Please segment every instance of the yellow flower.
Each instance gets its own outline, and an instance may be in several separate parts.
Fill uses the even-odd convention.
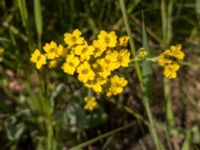
[[[93,54],[94,48],[93,46],[88,46],[88,45],[86,42],[85,44],[76,46],[74,52],[75,54],[80,56],[81,61],[84,61],[87,60],[85,61],[89,60],[91,55]]]
[[[65,48],[61,45],[60,44],[57,48],[57,52],[56,52],[58,56],[62,57],[66,57],[68,50],[69,49]]]
[[[101,67],[98,73],[101,77],[105,79],[106,78],[111,75],[111,70],[110,70],[107,68]]]
[[[67,73],[71,75],[73,75],[76,70],[76,69],[80,62],[78,57],[75,57],[74,54],[71,54],[67,56],[66,61],[63,65],[62,68],[63,69],[65,73]]]
[[[86,87],[91,88],[97,93],[101,93],[102,91],[102,85],[104,85],[105,84],[107,80],[106,79],[102,79],[98,78],[100,79],[90,80],[86,83],[85,84]]]
[[[165,66],[164,69],[163,73],[165,77],[171,79],[172,78],[176,78],[177,74],[175,73],[179,70],[180,66],[176,63],[172,63],[170,64]]]
[[[107,93],[107,96],[110,96],[119,94],[123,92],[123,86],[124,88],[127,84],[128,83],[127,80],[126,80],[122,77],[120,77],[116,75],[115,76],[111,78],[110,82],[111,84],[109,89]]]
[[[179,44],[175,46],[171,46],[170,49],[165,51],[161,54],[160,55],[158,61],[160,65],[164,67],[163,75],[167,78],[172,79],[172,78],[176,78],[177,74],[176,72],[178,71],[180,67],[176,62],[179,60],[185,59],[184,58],[185,54],[181,51],[181,47],[183,47]]]
[[[53,41],[49,42],[51,43],[46,43],[44,47],[43,48],[46,53],[47,58],[50,59],[56,59],[54,58],[58,57],[57,52],[57,44]]]
[[[51,60],[48,65],[50,69],[51,68],[55,68],[56,67],[58,62],[56,61],[58,60]]]
[[[89,80],[93,80],[95,76],[95,74],[91,68],[89,63],[85,61],[84,63],[80,65],[77,69],[78,75],[78,79],[84,83],[85,83]]]
[[[173,56],[177,58],[179,60],[183,60],[185,55],[181,50],[182,46],[181,44],[176,44],[178,45],[172,46],[170,48],[172,55]]]
[[[78,44],[83,44],[84,40],[83,36],[82,38],[81,35],[82,33],[77,29],[76,29],[71,33],[73,34],[69,33],[65,33],[64,36],[64,40],[67,45],[71,47],[72,46]]]
[[[171,50],[168,50],[164,51],[161,55],[160,53],[159,59],[158,61],[161,66],[163,66],[169,64],[178,60],[183,60],[185,55],[181,50],[182,46],[179,44],[175,46],[171,46],[170,49]]]
[[[93,40],[93,43],[92,44],[94,48],[94,52],[93,50],[94,56],[95,58],[101,56],[101,55],[106,49],[106,47],[101,45],[99,42],[99,40]]]
[[[116,59],[117,63],[118,64],[123,67],[128,67],[128,64],[131,62],[130,57],[130,51],[129,53],[127,49],[124,49],[122,50],[120,52],[119,51]]]
[[[105,56],[105,57],[102,58],[97,61],[98,65],[99,63],[101,67],[106,69],[108,71],[112,71],[116,69],[120,66],[117,62],[117,57],[118,55],[117,54],[119,53],[115,52],[108,51]]]
[[[85,103],[84,109],[91,111],[95,110],[94,109],[97,105],[96,99],[93,97],[85,97],[84,100],[86,104]]]
[[[129,38],[128,36],[123,36],[119,37],[119,46],[125,46],[123,47],[127,46]]]
[[[96,72],[96,75],[98,75],[103,78],[105,79],[106,78],[111,74],[111,70],[108,68],[104,68],[106,67],[102,66],[99,64],[100,60],[98,60],[97,63],[93,64],[94,71]]]
[[[138,55],[139,59],[143,60],[148,54],[148,53],[144,48],[140,48],[138,51]]]
[[[97,93],[101,93],[102,92],[102,88],[101,84],[99,84],[96,80],[92,80],[90,81],[89,81],[83,85],[87,86],[85,87],[91,88]]]
[[[31,62],[36,63],[36,68],[39,69],[44,65],[46,64],[46,59],[45,55],[41,54],[42,53],[38,50],[40,49],[36,49],[33,53],[32,52],[31,59],[30,58]]]
[[[162,66],[166,65],[171,63],[172,61],[172,60],[168,58],[173,56],[172,55],[172,54],[170,50],[167,50],[163,52],[163,53],[159,55],[158,60],[159,64]]]
[[[100,44],[105,47],[115,47],[117,43],[117,37],[114,31],[112,31],[108,33],[104,31],[101,31],[99,35],[98,34],[98,39]]]

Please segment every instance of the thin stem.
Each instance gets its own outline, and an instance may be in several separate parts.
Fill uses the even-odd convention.
[[[185,66],[192,67],[200,67],[200,64],[198,63],[192,63],[185,61],[181,61],[180,64]]]
[[[168,8],[167,7],[166,0],[162,0],[161,3],[162,22],[163,36],[163,47],[166,48],[169,44],[170,40],[171,28],[171,24],[170,17],[172,14],[172,12],[173,2],[170,0]],[[170,94],[169,80],[165,78],[164,77],[163,83],[164,81],[164,91],[166,111],[166,118],[167,122],[170,127],[174,126],[174,117],[172,109],[172,104]]]
[[[114,104],[117,104],[121,107],[127,112],[132,115],[139,121],[143,123],[147,126],[150,126],[149,121],[148,123],[148,119],[147,121],[144,117],[134,110],[127,106],[118,101],[117,101],[114,99],[110,99],[109,101]]]
[[[150,106],[149,101],[148,99],[144,99],[144,97],[143,96],[143,101],[146,111],[148,118],[150,122],[149,130],[150,130],[153,140],[156,146],[156,149],[159,150],[161,149],[160,143],[157,135],[152,114],[150,110]],[[128,35],[130,40],[129,41],[131,49],[132,54],[134,58],[135,60],[136,58],[136,51],[133,39],[131,37],[131,33],[129,24],[128,19],[126,12],[125,3],[124,5],[124,0],[119,0],[120,5],[124,21],[126,29]],[[135,61],[135,66],[137,75],[140,82],[140,86],[142,90],[143,93],[144,91],[144,86],[143,82],[142,75],[138,61]]]
[[[168,5],[167,6],[166,0],[162,0],[161,3],[161,11],[162,21],[163,39],[163,48],[166,49],[170,43],[171,38],[172,30],[171,16],[173,11],[173,2],[174,1],[170,0]],[[167,133],[166,133],[169,149],[172,149],[172,147],[170,143],[170,135],[169,135],[171,128],[173,128],[175,124],[173,111],[172,106],[172,102],[170,94],[170,90],[169,79],[165,78],[163,80],[164,87],[164,91],[165,107],[165,111],[167,126]]]
[[[53,130],[52,125],[49,121],[46,123],[47,133],[47,148],[48,150],[52,150],[53,149],[53,145],[52,147],[53,143],[53,139],[52,141],[53,135]]]
[[[128,18],[126,13],[126,9],[124,4],[124,0],[119,0],[122,13],[123,17],[126,30],[129,37],[129,41],[131,49],[131,53],[132,53],[134,59],[136,59],[136,50],[135,46],[134,41],[131,37],[132,37],[131,34],[130,26],[129,25]],[[137,75],[140,82],[141,84],[142,80],[142,76],[138,61],[135,61],[135,66]]]
[[[170,95],[170,93],[169,80],[165,78],[164,79],[164,90],[165,96],[164,94],[165,98],[166,113],[166,120],[167,122],[169,127],[173,127],[175,123],[174,122],[174,117],[172,109],[172,103]]]

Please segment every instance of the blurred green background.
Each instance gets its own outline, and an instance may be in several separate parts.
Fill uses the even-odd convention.
[[[131,149],[138,150],[153,150],[157,149],[176,150],[200,150],[200,144],[200,67],[200,0],[102,0],[18,0],[0,0],[0,48],[2,52],[0,58],[0,149],[23,150],[50,150],[71,149],[108,150],[127,150]],[[169,81],[163,78],[161,67],[155,64],[140,63],[143,81],[142,86],[135,70],[135,66],[131,65],[128,69],[122,70],[129,82],[123,94],[112,98],[101,96],[97,97],[99,106],[94,112],[88,112],[83,109],[83,97],[87,95],[87,90],[75,78],[67,76],[58,68],[54,70],[46,69],[42,71],[37,71],[30,61],[30,57],[35,48],[41,48],[45,43],[53,40],[59,43],[63,43],[63,33],[72,31],[76,28],[83,32],[84,37],[90,41],[96,37],[100,30],[116,31],[117,35],[129,35],[134,40],[135,50],[144,47],[148,50],[151,56],[156,56],[173,44],[181,43],[186,56],[176,79]],[[130,29],[128,33],[125,24],[127,20]],[[125,17],[121,14],[125,10]],[[129,49],[134,48],[129,45]]]

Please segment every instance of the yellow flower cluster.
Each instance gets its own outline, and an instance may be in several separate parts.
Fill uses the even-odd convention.
[[[96,106],[97,106],[97,102],[95,98],[96,97],[85,97],[84,100],[86,104],[85,103],[84,109],[91,111],[93,111]]]
[[[53,68],[57,66],[58,60],[61,57],[65,57],[67,49],[62,46],[63,45],[58,45],[56,42],[52,41],[50,43],[46,43],[43,47],[45,53],[42,54],[39,49],[34,49],[36,50],[32,53],[31,58],[31,62],[35,63],[37,69],[41,69],[42,66],[48,64],[49,68]]]
[[[179,70],[180,66],[177,62],[178,61],[183,60],[185,56],[185,54],[181,51],[182,47],[179,43],[178,45],[172,46],[167,50],[163,52],[163,53],[159,55],[158,60],[159,64],[164,67],[164,71],[163,72],[164,76],[170,79],[172,78],[176,78],[177,74],[176,72]]]
[[[45,44],[43,48],[45,53],[41,53],[37,48],[32,54],[31,58],[31,62],[35,63],[37,69],[41,69],[43,65],[47,64],[49,68],[53,68],[62,63],[61,68],[66,74],[73,75],[77,76],[78,80],[82,82],[87,88],[92,88],[97,94],[105,93],[109,96],[120,94],[123,90],[124,86],[126,86],[127,82],[124,78],[116,75],[113,75],[113,71],[122,67],[128,67],[129,63],[131,62],[130,57],[130,52],[125,48],[128,43],[128,36],[124,36],[118,37],[114,31],[108,32],[102,30],[97,37],[97,39],[93,40],[90,45],[82,36],[82,33],[77,29],[70,33],[64,33],[64,45],[58,44],[53,41],[49,43]]]

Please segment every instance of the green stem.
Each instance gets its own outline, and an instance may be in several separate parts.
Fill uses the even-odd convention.
[[[185,61],[180,61],[180,64],[185,66],[192,67],[200,67],[200,64],[198,63],[192,63]]]
[[[146,111],[148,118],[150,122],[150,124],[149,129],[151,134],[157,150],[160,150],[161,148],[158,136],[157,135],[155,126],[154,121],[150,108],[149,100],[145,99],[143,99],[143,101]],[[129,41],[131,49],[132,54],[134,58],[135,60],[136,58],[136,51],[133,39],[131,37],[131,33],[129,24],[128,19],[126,12],[125,3],[124,5],[124,0],[119,0],[120,5],[124,21],[127,33],[130,39]],[[144,91],[144,87],[142,75],[140,67],[138,61],[135,61],[135,66],[137,75],[140,82],[140,86],[142,90],[142,92]]]
[[[170,94],[169,79],[164,78],[164,90],[165,96],[164,94],[165,98],[165,102],[166,110],[165,109],[166,113],[166,117],[167,123],[169,127],[173,127],[175,123],[174,122],[174,117],[172,109],[172,103],[170,95]]]
[[[145,109],[147,113],[148,118],[150,123],[149,129],[154,142],[157,150],[159,150],[164,149],[160,146],[162,145],[160,144],[156,130],[156,128],[153,117],[152,112],[151,113],[149,102],[144,102]]]
[[[48,122],[46,123],[47,133],[47,150],[52,150],[53,146],[52,147],[53,143],[53,139],[52,141],[53,135],[53,129],[51,123],[52,122]]]
[[[167,142],[170,150],[172,150],[172,147],[170,141],[170,137],[171,127],[172,129],[175,123],[174,122],[173,110],[172,107],[172,103],[170,95],[169,79],[165,78],[163,79],[164,85],[164,91],[165,107],[165,111],[167,126],[167,133],[166,131]]]
[[[42,48],[42,42],[41,35],[38,35],[38,46],[41,51]]]
[[[115,100],[116,99],[109,99],[109,100],[111,103],[119,105],[121,107],[127,112],[132,115],[139,121],[143,123],[147,126],[150,126],[149,121],[148,123],[148,119],[147,121],[144,117],[134,110],[120,102]]]
[[[171,17],[173,10],[173,0],[170,0],[168,5],[167,6],[166,0],[162,0],[161,3],[161,9],[162,23],[163,41],[163,48],[166,49],[170,43],[172,32],[172,28]],[[170,141],[170,135],[169,135],[171,128],[173,128],[175,124],[173,111],[172,106],[172,102],[170,94],[170,90],[169,79],[165,78],[163,80],[164,87],[164,91],[165,107],[165,111],[167,126],[167,130],[166,134],[167,138],[167,142],[170,150],[172,147]]]
[[[162,0],[161,3],[161,8],[162,20],[163,38],[163,47],[166,48],[169,44],[170,40],[171,28],[171,24],[170,17],[172,14],[172,10],[173,4],[172,0],[170,0],[168,8],[167,7],[166,0]],[[174,125],[174,117],[172,107],[172,103],[170,95],[170,91],[169,80],[165,78],[163,79],[164,85],[164,94],[166,110],[166,120],[169,127],[175,126]]]
[[[123,17],[126,30],[129,37],[129,43],[131,48],[131,52],[133,56],[133,57],[135,60],[137,56],[136,55],[136,50],[135,46],[134,41],[131,37],[132,37],[131,34],[130,26],[129,25],[128,18],[126,12],[125,3],[124,5],[124,0],[119,0],[122,13]],[[141,84],[142,80],[142,75],[140,70],[139,63],[138,61],[135,61],[135,66],[137,75],[140,82]]]

